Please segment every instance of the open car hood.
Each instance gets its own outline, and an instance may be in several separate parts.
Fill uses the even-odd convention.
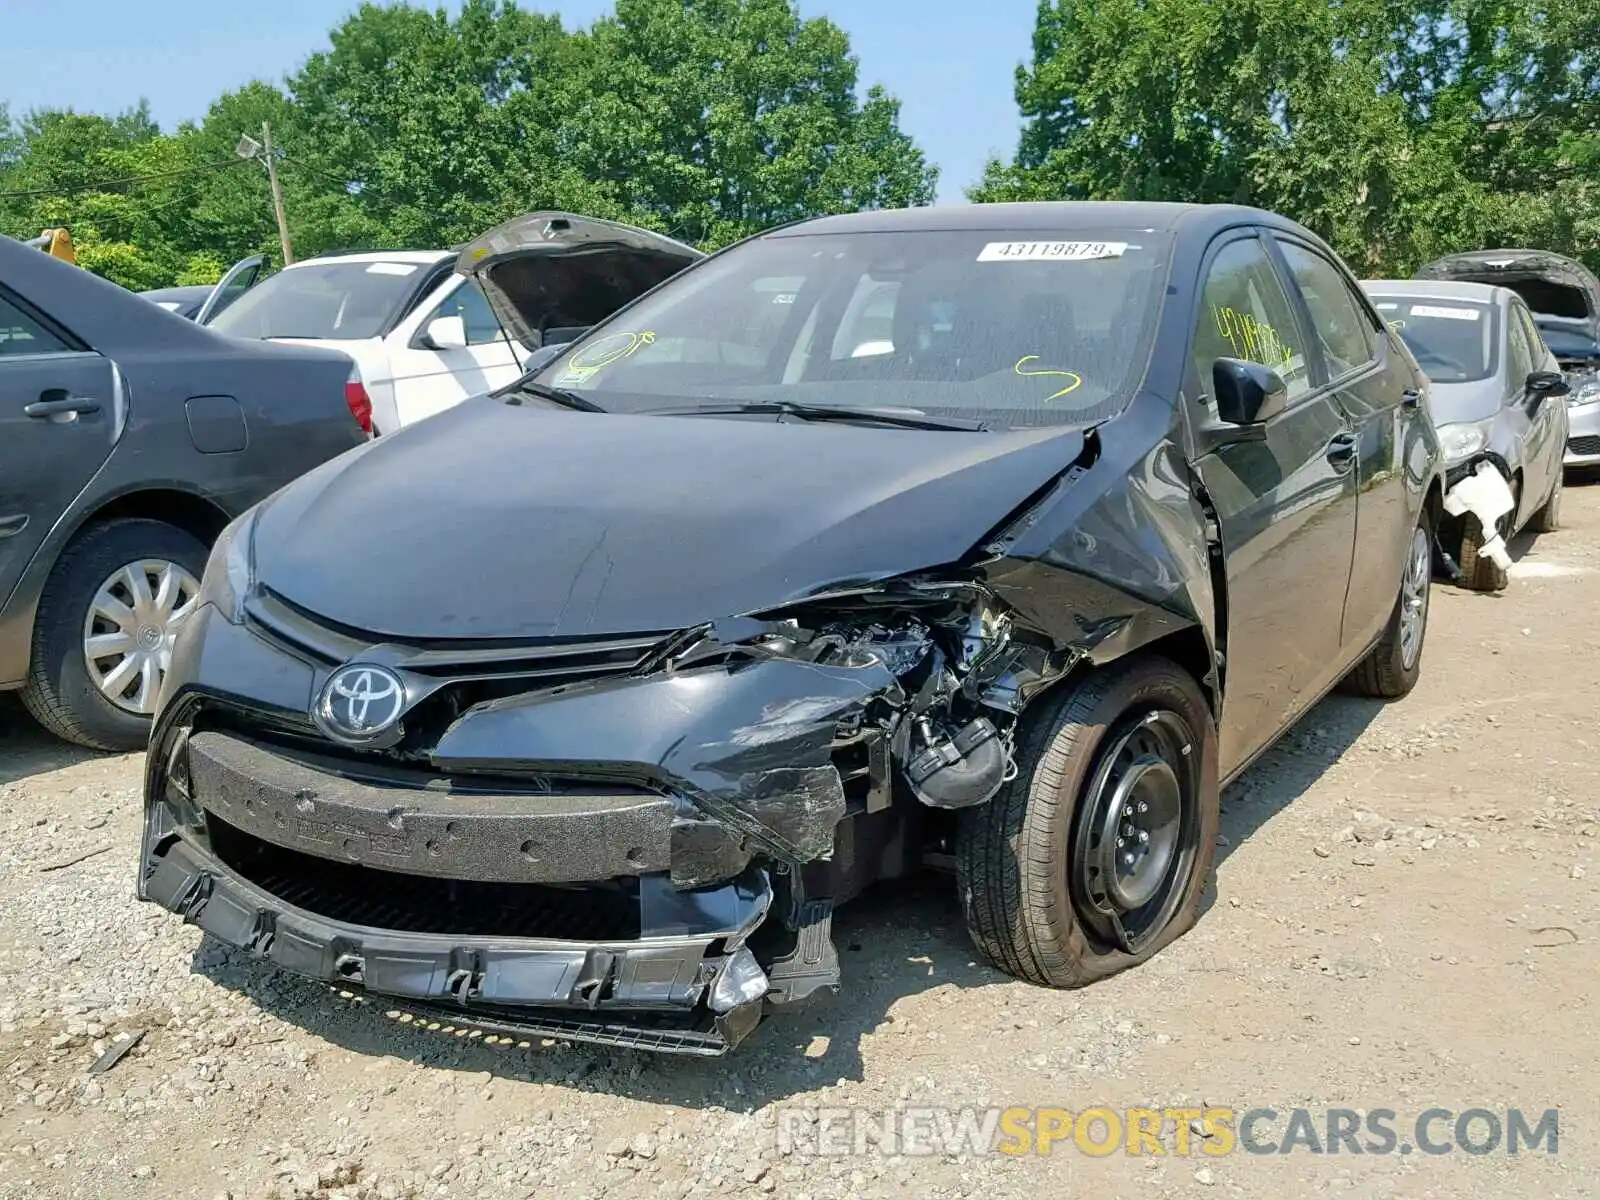
[[[1580,262],[1551,252],[1528,249],[1497,249],[1450,255],[1431,262],[1418,269],[1413,278],[1463,281],[1502,286],[1518,293],[1538,317],[1565,319],[1592,330],[1600,313],[1600,280]]]
[[[461,248],[454,271],[478,282],[500,321],[530,351],[544,346],[553,330],[566,330],[560,341],[595,324],[704,255],[693,247],[644,229],[563,212],[543,211],[520,216],[491,229]]]

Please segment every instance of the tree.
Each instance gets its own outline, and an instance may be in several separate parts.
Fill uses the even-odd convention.
[[[1017,99],[1026,123],[1013,163],[991,162],[973,198],[1143,198],[1256,204],[1295,216],[1325,236],[1359,269],[1409,271],[1425,259],[1454,250],[1533,242],[1596,257],[1593,190],[1572,182],[1571,136],[1593,125],[1600,92],[1600,26],[1591,7],[1551,0],[1347,0],[1337,5],[1311,0],[1043,0],[1039,7],[1031,64],[1017,71]]]
[[[27,238],[46,227],[65,226],[72,231],[79,263],[131,288],[157,287],[193,273],[209,274],[211,266],[191,221],[202,179],[213,167],[198,157],[191,134],[162,135],[143,104],[112,118],[54,109],[30,113],[13,136],[16,144],[0,196],[0,229]]]
[[[801,20],[792,0],[621,0],[616,13],[583,32],[567,33],[557,18],[525,11],[509,0],[465,0],[459,11],[367,3],[345,19],[281,88],[259,81],[220,96],[201,121],[162,135],[143,106],[116,117],[45,111],[13,123],[0,108],[0,230],[29,237],[53,222],[71,228],[83,264],[133,288],[214,279],[229,263],[250,253],[276,256],[278,240],[264,171],[234,154],[239,137],[272,123],[293,244],[302,255],[342,246],[449,246],[523,211],[558,208],[646,224],[711,247],[797,217],[859,208],[931,202],[936,174],[898,124],[898,103],[877,87],[857,98],[857,65],[843,32],[826,20]]]
[[[578,37],[580,69],[559,134],[559,157],[581,176],[601,184],[631,216],[714,247],[779,223],[821,213],[931,203],[938,174],[898,124],[899,103],[875,86],[857,101],[858,66],[843,31],[825,19],[802,20],[792,0],[618,0],[615,14]]]
[[[295,109],[295,135],[283,138],[290,175],[311,173],[324,195],[342,196],[352,233],[363,224],[395,245],[437,245],[465,239],[506,217],[565,198],[553,151],[569,41],[558,20],[490,0],[468,0],[454,19],[445,10],[366,4],[333,31],[331,49],[313,55],[288,82]]]

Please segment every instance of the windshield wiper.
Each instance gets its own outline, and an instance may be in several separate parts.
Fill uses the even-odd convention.
[[[608,410],[572,391],[535,382],[528,379],[522,379],[513,384],[503,395],[505,402],[514,405],[522,404],[521,395],[525,394],[572,409],[585,412],[604,413]]]
[[[897,407],[862,407],[839,405],[817,405],[784,401],[754,401],[745,403],[726,403],[648,410],[653,415],[719,415],[742,414],[790,416],[809,421],[861,421],[916,429],[971,432],[987,432],[989,427],[982,422],[963,419],[928,416],[913,409]]]

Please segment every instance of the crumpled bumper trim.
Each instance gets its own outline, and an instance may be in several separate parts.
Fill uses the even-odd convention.
[[[294,973],[341,988],[366,991],[428,1016],[425,1026],[444,1017],[486,1030],[700,1054],[719,1054],[735,1046],[759,1021],[760,1001],[716,1017],[702,1003],[722,956],[724,932],[589,945],[545,939],[504,939],[401,932],[333,922],[287,905],[238,878],[203,848],[175,833],[163,806],[155,806],[148,822],[139,897],[164,906],[214,937]],[[768,887],[751,913],[754,924],[764,918],[771,897]]]

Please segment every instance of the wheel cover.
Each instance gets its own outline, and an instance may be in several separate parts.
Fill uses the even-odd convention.
[[[1419,657],[1425,633],[1430,591],[1432,557],[1428,534],[1425,528],[1418,526],[1413,535],[1400,597],[1400,643],[1402,666],[1407,672],[1414,667]]]
[[[84,660],[89,676],[102,696],[122,711],[139,716],[153,715],[178,631],[196,607],[200,582],[182,566],[164,559],[145,559],[125,564],[109,576],[93,594],[85,618],[82,641]]]
[[[1112,728],[1080,803],[1068,865],[1068,886],[1075,908],[1088,926],[1131,953],[1147,942],[1171,920],[1188,888],[1199,845],[1199,742],[1185,719],[1171,710],[1161,709],[1128,717]]]

